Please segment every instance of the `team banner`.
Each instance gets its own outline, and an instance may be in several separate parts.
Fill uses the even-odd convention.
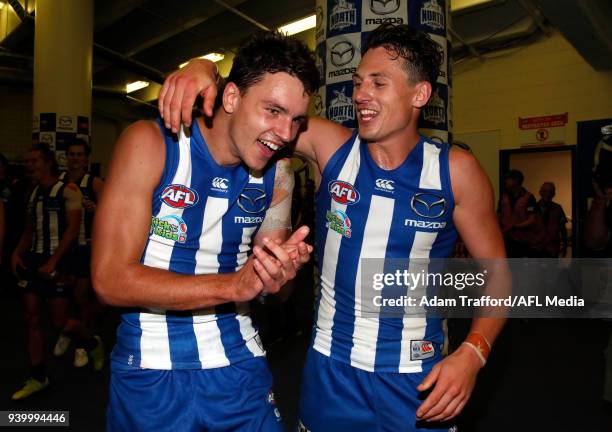
[[[448,141],[452,125],[450,110],[451,82],[450,42],[447,30],[450,4],[449,0],[317,0],[316,7],[317,22],[315,31],[317,64],[322,84],[314,98],[314,109],[317,114],[348,127],[355,128],[357,124],[351,98],[353,89],[352,78],[361,59],[361,47],[371,31],[383,23],[408,24],[426,32],[439,45],[444,57],[437,83],[437,87],[428,105],[422,112],[420,127],[422,133],[441,141]]]
[[[363,258],[361,262],[361,272],[358,278],[361,294],[358,306],[360,316],[382,318],[410,317],[451,318],[496,317],[525,318],[612,318],[612,259],[555,259],[549,258],[495,259],[389,259]]]

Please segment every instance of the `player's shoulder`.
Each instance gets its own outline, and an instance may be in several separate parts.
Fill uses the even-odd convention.
[[[81,195],[81,191],[79,187],[76,183],[72,182],[64,182],[63,196],[66,197],[71,197]]]
[[[449,146],[449,164],[451,169],[464,170],[462,169],[472,170],[480,168],[477,160],[475,156],[469,151],[459,147],[451,145],[445,143],[446,146]]]
[[[155,121],[140,120],[128,126],[121,135],[116,145],[116,152],[120,157],[135,158],[149,160],[163,159],[165,156],[164,145],[164,138],[160,129]]]

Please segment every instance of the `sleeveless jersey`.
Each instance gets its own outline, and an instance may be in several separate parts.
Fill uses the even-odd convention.
[[[36,186],[31,193],[28,203],[28,210],[30,214],[33,226],[33,236],[30,251],[36,253],[48,255],[52,255],[57,248],[64,232],[66,226],[65,213],[65,201],[63,195],[65,184],[59,180],[45,192],[40,186]]]
[[[363,295],[373,289],[372,285],[362,287],[362,258],[410,259],[417,258],[444,258],[451,255],[457,237],[452,218],[454,203],[450,180],[448,157],[449,144],[433,143],[422,137],[401,165],[393,170],[382,170],[372,159],[365,143],[354,134],[332,157],[322,173],[321,185],[317,193],[317,244],[320,266],[320,290],[315,321],[313,347],[322,354],[364,370],[401,373],[418,372],[428,369],[431,361],[424,365],[425,359],[436,357],[444,341],[441,319],[381,315],[380,310],[362,314],[366,307],[362,305]],[[372,304],[367,310],[372,311]]]
[[[251,241],[259,228],[272,199],[275,171],[274,165],[262,175],[251,172],[243,165],[224,167],[217,164],[212,157],[196,121],[190,131],[181,130],[178,138],[159,124],[165,139],[166,159],[161,180],[153,195],[150,233],[141,258],[143,265],[190,275],[229,273],[239,270],[245,263],[251,251]],[[117,334],[117,342],[112,354],[113,367],[160,369],[203,369],[220,367],[265,354],[248,314],[248,304],[231,303],[196,311],[144,310],[124,313]]]
[[[91,240],[94,214],[94,213],[86,211],[83,207],[81,224],[78,239],[78,246],[91,244]],[[97,203],[97,199],[93,187],[93,183],[94,177],[89,173],[85,173],[82,177],[74,182],[81,191],[83,198]],[[65,171],[60,173],[59,179],[63,181],[65,180],[67,174]]]

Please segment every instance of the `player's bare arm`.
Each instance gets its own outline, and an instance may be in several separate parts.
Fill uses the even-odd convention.
[[[101,199],[104,183],[102,179],[98,177],[94,177],[93,181],[92,186],[93,191],[96,198],[96,202],[87,199],[83,199],[83,206],[85,211],[90,212],[95,212],[97,208],[97,204]]]
[[[453,221],[470,254],[476,259],[498,259],[500,263],[505,257],[504,245],[493,204],[493,193],[489,180],[473,155],[462,150],[452,149],[449,157],[451,180],[455,203]],[[465,344],[435,366],[418,389],[424,391],[432,387],[432,391],[417,412],[417,418],[430,421],[446,421],[459,414],[469,399],[474,387],[477,375],[483,364],[483,360],[473,348]],[[470,334],[480,335],[491,345],[505,324],[505,318],[486,317],[473,319]],[[498,290],[509,286],[508,272],[505,265],[489,273],[487,283]]]
[[[176,310],[193,310],[233,301],[247,301],[258,295],[263,288],[263,282],[254,274],[252,257],[237,273],[204,275],[184,275],[145,266],[140,263],[140,258],[148,237],[151,220],[151,205],[153,192],[160,180],[164,164],[165,152],[163,139],[158,126],[152,122],[141,121],[130,126],[122,135],[117,143],[104,193],[97,210],[93,236],[92,267],[94,287],[99,296],[107,303],[119,306],[136,306]]]
[[[217,92],[217,82],[218,74],[215,66],[211,61],[203,59],[194,59],[185,67],[171,74],[164,83],[159,98],[159,111],[168,127],[177,131],[182,121],[186,126],[192,122],[192,108],[198,95],[202,95],[204,100],[204,110],[207,115],[212,115],[212,108]],[[299,133],[295,147],[295,153],[304,156],[315,168],[315,181],[318,186],[320,179],[320,174],[333,154],[352,135],[350,129],[320,117],[310,117],[304,126],[303,130]]]
[[[284,280],[294,279],[298,269],[309,260],[313,247],[303,241],[310,230],[306,227],[302,227],[290,236],[291,228],[291,207],[292,195],[295,183],[294,174],[288,159],[282,159],[276,163],[275,183],[271,205],[267,211],[263,222],[254,240],[255,270],[264,283],[266,292],[270,292],[270,285],[278,284],[277,279]],[[270,255],[262,254],[262,249],[266,250]],[[280,264],[277,269],[269,264]]]

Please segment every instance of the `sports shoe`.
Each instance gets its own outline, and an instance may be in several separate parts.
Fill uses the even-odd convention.
[[[75,349],[73,365],[78,368],[82,367],[88,364],[89,360],[88,355],[86,350],[82,348],[77,348]]]
[[[12,400],[17,400],[26,398],[30,396],[35,393],[39,392],[44,389],[49,385],[49,380],[46,376],[44,383],[33,378],[26,380],[22,388],[14,393],[12,396]]]
[[[89,353],[93,361],[93,366],[95,371],[99,371],[103,368],[105,360],[105,354],[104,347],[103,343],[98,335],[95,335],[94,338],[96,339],[97,343],[96,347],[92,350]]]
[[[61,332],[54,347],[54,348],[53,352],[55,356],[60,356],[64,354],[68,348],[71,342],[71,338],[67,336],[62,333]]]

